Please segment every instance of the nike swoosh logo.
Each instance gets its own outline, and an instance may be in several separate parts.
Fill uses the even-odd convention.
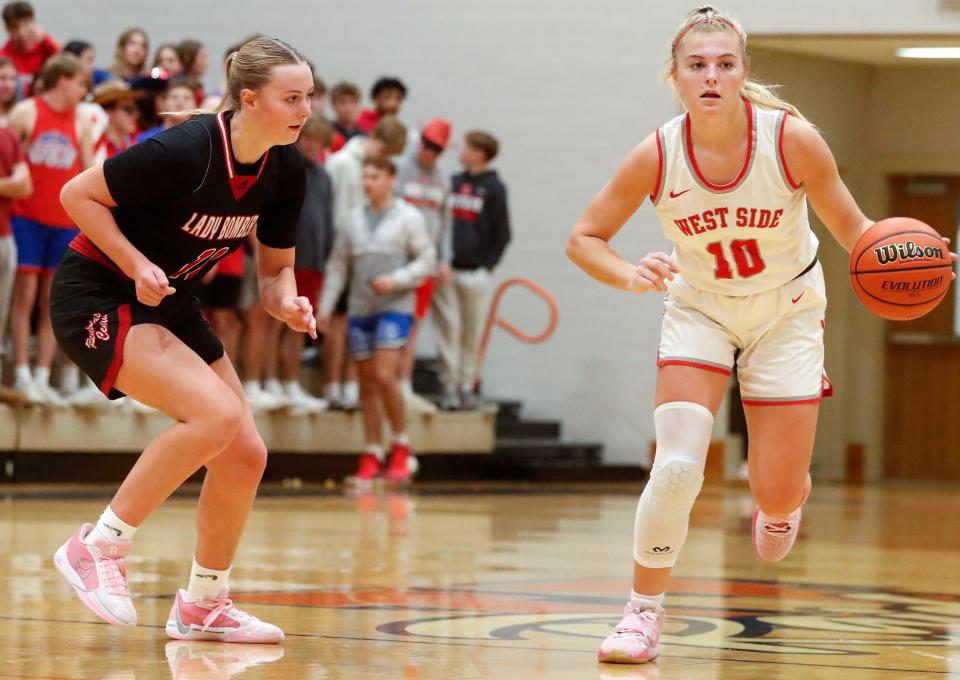
[[[179,609],[179,602],[176,608],[176,613],[175,620],[177,628],[180,634],[187,635],[191,632],[191,628],[189,626],[185,626],[182,621]]]
[[[793,304],[795,304],[802,298],[805,293],[805,291],[795,298],[791,298]]]
[[[196,577],[201,578],[205,578],[210,579],[215,581],[219,579],[217,575],[213,575],[195,574]]]
[[[692,190],[692,188],[676,193],[671,190],[669,196],[670,194],[670,198],[676,198]]]

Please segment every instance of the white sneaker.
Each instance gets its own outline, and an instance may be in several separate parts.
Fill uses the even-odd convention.
[[[289,415],[307,415],[320,413],[326,411],[329,406],[326,400],[319,398],[313,396],[306,391],[299,382],[293,382],[285,383],[283,387],[286,395],[290,402],[288,409]]]
[[[330,409],[337,409],[342,408],[342,392],[338,383],[333,383],[325,385],[324,389],[324,398]]]
[[[341,402],[341,408],[348,411],[354,411],[360,409],[360,401],[359,388],[357,383],[344,383]]]
[[[74,392],[67,397],[67,402],[71,405],[77,408],[98,409],[105,409],[110,407],[110,400],[100,392],[100,391],[93,383],[88,381],[87,384]]]
[[[14,385],[14,390],[22,396],[23,401],[33,404],[46,404],[46,399],[44,394],[40,389],[32,377],[26,378],[17,375]]]
[[[274,378],[269,378],[264,381],[263,386],[263,391],[275,399],[281,408],[292,405],[291,401],[283,389],[283,388],[278,379]]]
[[[43,398],[45,405],[52,408],[61,409],[67,408],[68,405],[66,401],[49,383],[39,382],[34,379],[34,385]]]
[[[244,391],[251,410],[255,413],[275,410],[284,406],[280,402],[271,395],[263,390],[259,383],[244,383]]]
[[[411,391],[404,393],[404,400],[406,409],[412,413],[430,415],[438,412],[437,406],[427,399]]]

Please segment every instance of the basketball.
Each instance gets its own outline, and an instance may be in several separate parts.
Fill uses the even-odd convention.
[[[863,233],[851,252],[850,261],[851,284],[861,302],[873,313],[888,320],[901,321],[919,318],[934,309],[945,297],[951,281],[952,264],[949,251],[941,236],[931,227],[915,219],[895,217],[879,221]]]

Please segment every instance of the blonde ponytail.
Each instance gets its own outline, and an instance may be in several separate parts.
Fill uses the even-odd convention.
[[[711,33],[725,31],[732,33],[738,38],[744,64],[749,67],[750,57],[747,47],[747,35],[740,23],[732,16],[710,5],[705,4],[696,7],[688,13],[676,32],[671,49],[671,55],[667,77],[669,83],[673,86],[673,77],[677,68],[677,50],[683,39],[690,33]],[[777,96],[773,90],[780,86],[763,84],[755,81],[747,80],[741,90],[741,95],[750,102],[764,108],[783,110],[802,120],[807,120],[796,107]]]

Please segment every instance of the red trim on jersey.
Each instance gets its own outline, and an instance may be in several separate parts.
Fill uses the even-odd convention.
[[[263,155],[257,175],[251,180],[250,176],[244,175],[236,175],[233,161],[233,157],[229,134],[226,127],[224,111],[217,115],[217,121],[221,136],[229,183],[235,200],[240,200],[259,179],[267,163],[269,155],[269,148]]]
[[[793,179],[789,171],[784,153],[783,144],[784,133],[786,120],[790,114],[786,112],[782,117],[778,133],[778,151],[784,174],[791,188],[795,190],[799,189],[800,187]]]
[[[658,168],[656,184],[651,199],[655,201],[659,197],[661,188],[661,183],[664,176],[663,169],[663,162],[664,162],[662,146],[660,140],[660,130],[658,127],[655,131],[655,135],[658,155]]]
[[[818,397],[816,398],[802,400],[780,401],[758,401],[747,399],[742,399],[742,403],[745,405],[760,406],[781,406],[790,405],[813,404],[820,403],[824,397]]]
[[[88,259],[98,263],[107,267],[125,279],[130,280],[119,267],[102,253],[85,234],[80,233],[71,241],[68,247]]]
[[[732,370],[723,368],[716,366],[689,361],[681,360],[660,360],[658,357],[657,364],[659,366],[676,365],[697,368],[723,374],[728,376],[732,374]]]
[[[746,110],[748,126],[747,133],[748,144],[746,157],[743,165],[737,177],[732,181],[724,185],[716,185],[707,180],[698,167],[695,157],[689,113],[686,114],[685,129],[688,156],[692,167],[700,181],[709,188],[715,191],[724,191],[736,187],[743,179],[749,169],[754,150],[753,112],[751,102],[744,100]]]
[[[117,307],[118,321],[118,326],[116,338],[114,346],[114,356],[103,381],[100,386],[100,390],[105,396],[109,396],[110,391],[113,387],[120,369],[123,363],[123,359],[124,343],[126,335],[131,325],[131,317],[130,304],[124,304]]]

